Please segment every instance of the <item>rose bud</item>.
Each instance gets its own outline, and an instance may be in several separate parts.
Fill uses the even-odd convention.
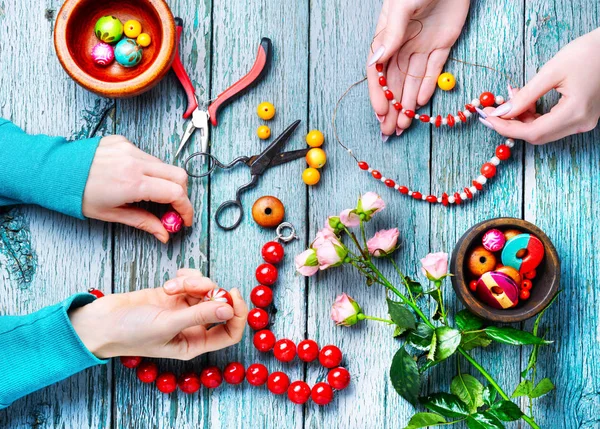
[[[359,198],[358,204],[356,209],[356,213],[365,221],[369,221],[374,214],[377,213],[385,208],[385,203],[381,197],[377,194],[373,192],[367,192]]]
[[[361,308],[356,301],[355,301],[345,293],[338,296],[332,306],[331,311],[331,318],[337,325],[346,326],[351,326],[355,324],[360,320],[358,315],[362,313]]]
[[[341,242],[335,238],[331,238],[328,240],[324,241],[322,245],[316,250],[317,257],[321,271],[331,267],[335,267],[344,264],[348,251]]]
[[[315,239],[312,243],[310,247],[316,250],[325,242],[332,238],[337,239],[336,235],[334,233],[331,229],[325,228],[323,228],[323,229],[317,232]]]
[[[346,209],[340,213],[339,218],[339,222],[347,228],[351,228],[356,227],[360,225],[360,218],[358,214],[352,209]]]
[[[315,274],[319,269],[319,265],[316,252],[314,249],[308,249],[295,257],[296,271],[300,274],[307,277]]]
[[[430,280],[435,281],[440,280],[447,276],[448,264],[448,254],[443,252],[439,252],[437,253],[430,253],[424,258],[420,260],[422,267],[423,274]]]
[[[370,254],[376,257],[384,256],[394,251],[396,247],[399,235],[399,230],[396,228],[388,230],[381,230],[375,233],[375,235],[367,241],[367,247]]]

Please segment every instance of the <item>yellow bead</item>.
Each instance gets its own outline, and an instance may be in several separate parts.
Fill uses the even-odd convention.
[[[263,102],[258,105],[257,109],[257,113],[260,118],[264,120],[269,120],[273,118],[276,112],[274,105],[268,102]]]
[[[305,184],[310,185],[314,185],[318,183],[320,179],[320,174],[318,170],[314,168],[310,167],[306,169],[305,169],[302,175],[302,178]]]
[[[441,74],[438,78],[437,82],[440,89],[447,91],[451,90],[455,87],[456,83],[455,78],[451,73],[446,72]]]
[[[271,131],[269,127],[265,125],[261,125],[263,126],[259,126],[257,130],[257,134],[260,139],[265,140],[269,138],[271,134]]]
[[[136,38],[140,35],[142,28],[142,27],[139,21],[133,20],[128,20],[124,25],[124,32],[127,37],[135,39]]]
[[[140,46],[145,47],[149,46],[151,43],[151,37],[146,33],[142,33],[137,37],[136,41]]]
[[[315,147],[319,147],[323,144],[324,140],[324,136],[322,132],[318,130],[311,130],[306,136],[306,141],[309,146],[314,148]]]
[[[325,151],[319,148],[313,148],[308,151],[306,158],[307,164],[311,167],[319,169],[325,165],[326,161],[326,155]]]

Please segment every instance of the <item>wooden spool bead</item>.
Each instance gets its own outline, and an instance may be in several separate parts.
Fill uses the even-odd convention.
[[[283,221],[285,214],[285,209],[283,203],[278,198],[271,196],[264,196],[258,199],[257,199],[252,208],[252,216],[255,222],[259,225],[266,228],[275,228]]]

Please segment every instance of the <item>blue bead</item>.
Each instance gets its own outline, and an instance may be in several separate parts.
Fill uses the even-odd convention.
[[[514,237],[507,241],[502,252],[501,256],[501,260],[503,265],[511,267],[519,271],[523,260],[523,259],[516,256],[518,252],[523,249],[527,249],[530,238],[530,234],[521,234]]]
[[[125,67],[133,67],[139,64],[142,58],[142,49],[134,40],[126,38],[118,42],[114,50],[115,60],[121,65]]]

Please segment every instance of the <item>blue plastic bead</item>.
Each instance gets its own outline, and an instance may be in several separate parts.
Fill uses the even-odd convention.
[[[124,39],[119,41],[114,50],[115,60],[121,65],[125,67],[133,67],[139,64],[142,58],[142,49],[134,40],[130,39]]]

